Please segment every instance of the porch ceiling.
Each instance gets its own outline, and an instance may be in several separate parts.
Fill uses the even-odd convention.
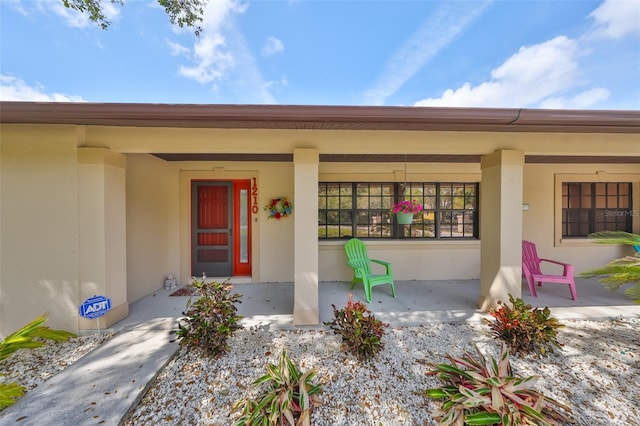
[[[0,123],[53,124],[68,124],[98,126],[254,129],[370,130],[439,131],[542,132],[585,133],[640,133],[640,111],[556,110],[544,110],[501,108],[460,108],[349,106],[267,105],[222,105],[114,103],[110,104],[87,103],[13,102],[0,102]]]

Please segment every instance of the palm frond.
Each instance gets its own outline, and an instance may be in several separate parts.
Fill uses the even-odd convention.
[[[602,231],[594,233],[588,235],[588,238],[597,240],[593,242],[601,244],[612,244],[635,245],[640,245],[640,235],[626,232],[622,231]]]
[[[627,256],[613,260],[604,266],[585,271],[579,274],[580,277],[587,278],[600,277],[600,281],[613,291],[617,290],[625,284],[632,284],[631,287],[625,290],[625,294],[632,299],[635,303],[640,304],[640,252],[636,252],[633,256]],[[640,235],[621,231],[604,231],[588,235],[599,243],[608,244],[640,245]]]

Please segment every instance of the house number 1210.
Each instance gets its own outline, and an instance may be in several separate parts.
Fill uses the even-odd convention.
[[[256,181],[256,178],[252,178],[252,189],[251,187],[252,193],[252,205],[251,209],[253,214],[257,214],[259,210],[258,203],[258,189]]]

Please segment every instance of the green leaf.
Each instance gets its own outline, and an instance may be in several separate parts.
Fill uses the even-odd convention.
[[[635,234],[622,231],[603,231],[594,233],[588,235],[588,238],[592,239],[596,239],[595,243],[606,244],[615,244],[632,245],[636,245],[640,244],[640,236]]]
[[[521,411],[525,412],[528,416],[535,419],[539,421],[540,426],[550,426],[550,423],[547,422],[545,418],[541,413],[534,409],[528,406],[524,405],[520,407],[519,407]]]
[[[25,388],[21,386],[14,382],[10,383],[0,383],[0,410],[1,410],[14,404],[16,400],[24,395]]]
[[[30,349],[40,347],[46,343],[33,341],[36,337],[52,340],[67,340],[71,337],[75,337],[75,334],[60,330],[52,330],[47,327],[41,326],[47,321],[47,315],[45,314],[38,317],[17,331],[7,336],[4,340],[0,341],[0,362],[8,357],[12,353],[20,349]]]
[[[434,388],[436,389],[427,389],[424,394],[428,397],[435,399],[440,399],[449,397],[449,393],[448,393],[443,390],[439,388]]]
[[[482,412],[466,415],[464,418],[465,423],[469,425],[488,425],[497,424],[501,422],[501,416],[497,413]]]

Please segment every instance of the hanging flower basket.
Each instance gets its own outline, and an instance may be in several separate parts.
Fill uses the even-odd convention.
[[[421,204],[419,204],[417,200],[403,200],[393,206],[391,210],[391,213],[395,214],[397,219],[398,223],[404,225],[411,224],[413,220],[415,213],[419,213],[423,209]]]
[[[272,199],[263,209],[268,212],[268,219],[280,219],[288,216],[292,214],[293,205],[288,201],[286,197],[281,197]]]
[[[413,223],[414,215],[413,213],[404,213],[398,212],[400,213],[396,213],[396,217],[399,224],[406,225]]]

